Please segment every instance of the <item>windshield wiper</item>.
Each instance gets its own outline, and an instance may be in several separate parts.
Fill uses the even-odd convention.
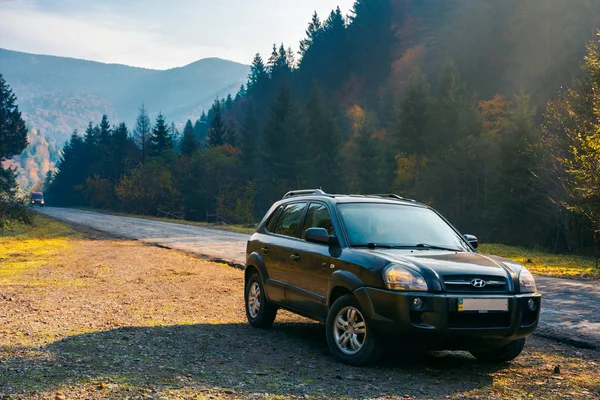
[[[414,247],[422,249],[444,250],[449,251],[458,252],[464,250],[458,249],[445,247],[441,246],[433,245],[422,243],[415,245]]]
[[[352,247],[366,247],[370,249],[381,248],[392,249],[396,247],[394,246],[386,245],[382,244],[372,243],[369,243],[365,244],[353,244]]]
[[[424,244],[426,243],[419,243],[421,244],[411,245],[403,245],[393,246],[394,249],[405,249],[416,248],[420,250],[443,250],[455,252],[460,252],[464,251],[462,249],[458,249],[440,246],[434,245]]]

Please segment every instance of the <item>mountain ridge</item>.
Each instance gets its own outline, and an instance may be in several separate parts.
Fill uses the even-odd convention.
[[[164,69],[151,68],[120,63],[107,62],[89,59],[79,58],[68,56],[61,56],[52,54],[25,52],[27,51],[16,50],[0,47],[0,55],[2,52],[15,53],[27,56],[34,56],[63,59],[79,62],[93,63],[108,66],[114,66],[151,71],[163,72],[175,69],[184,68],[203,61],[208,61],[212,60],[223,61],[228,63],[237,64],[241,66],[249,67],[248,65],[235,61],[229,60],[219,57],[205,57],[180,66],[176,66]]]
[[[234,94],[247,79],[250,66],[216,57],[203,58],[183,66],[161,70],[66,57],[22,52],[0,48],[0,71],[17,97],[17,101],[29,129],[47,137],[48,144],[61,147],[75,129],[83,131],[89,122],[95,124],[100,121],[102,114],[106,114],[114,125],[122,121],[132,130],[140,106],[144,104],[152,121],[160,111],[170,121],[181,127],[187,119],[197,120],[202,110],[207,109],[215,98]],[[19,180],[22,186],[28,187],[42,179],[47,167],[31,168],[31,163],[26,154],[16,161],[20,165]],[[53,168],[53,162],[42,164]]]

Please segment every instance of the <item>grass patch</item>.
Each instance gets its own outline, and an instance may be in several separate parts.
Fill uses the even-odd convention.
[[[69,241],[82,238],[81,234],[67,225],[36,213],[31,224],[15,222],[0,232],[0,283],[15,283],[16,277],[25,272],[38,268],[48,262],[52,256],[56,255],[58,251],[63,250],[69,247]]]
[[[595,268],[595,260],[589,257],[565,254],[553,254],[537,250],[532,250],[514,246],[509,246],[501,244],[481,244],[478,250],[482,253],[496,255],[507,258],[524,265],[533,273],[542,275],[565,278],[585,280],[600,280],[600,269]]]

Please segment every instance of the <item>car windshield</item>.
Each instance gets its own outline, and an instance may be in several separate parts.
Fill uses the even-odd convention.
[[[455,251],[468,251],[468,248],[460,236],[438,215],[430,209],[421,207],[397,204],[369,203],[348,203],[339,205],[339,210],[352,246],[403,248],[430,249],[445,249]]]
[[[43,199],[43,195],[41,194],[32,194],[32,196],[31,196],[33,200],[41,200]]]

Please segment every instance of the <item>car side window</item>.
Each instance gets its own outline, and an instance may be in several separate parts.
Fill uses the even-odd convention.
[[[331,217],[328,208],[324,204],[318,203],[312,203],[309,208],[306,217],[304,225],[302,229],[302,233],[301,237],[304,238],[305,236],[305,231],[310,228],[322,228],[326,229],[330,236],[334,234],[334,229]]]
[[[283,211],[281,215],[278,219],[274,229],[274,232],[281,235],[289,236],[293,237],[297,236],[297,232],[300,224],[302,220],[307,203],[294,203],[286,206]]]
[[[275,226],[284,206],[279,206],[271,215],[266,225],[266,229],[270,232],[274,232]]]

